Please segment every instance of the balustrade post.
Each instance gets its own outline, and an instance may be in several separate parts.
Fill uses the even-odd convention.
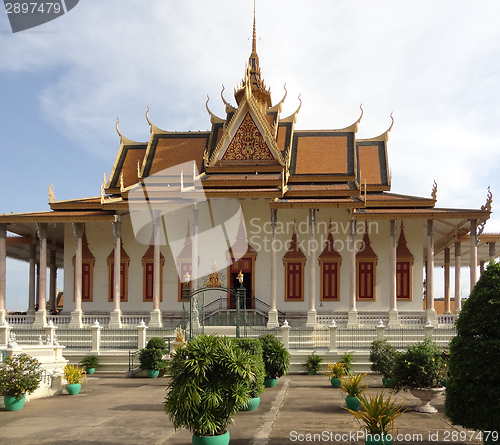
[[[289,350],[289,333],[290,327],[286,319],[281,327],[282,333],[282,342],[285,348],[285,349]]]
[[[140,323],[137,327],[138,333],[138,349],[144,349],[146,346],[146,331],[148,327],[146,325],[143,319]]]
[[[334,319],[333,318],[329,327],[330,341],[330,345],[329,352],[332,352],[337,351],[337,330],[338,326],[336,324]]]
[[[377,326],[376,325],[377,340],[384,340],[385,334],[385,330],[386,328],[382,320],[379,320],[379,322]]]
[[[91,326],[92,336],[92,346],[91,353],[99,353],[100,349],[101,330],[102,328],[97,320],[96,320],[94,324]]]
[[[433,337],[434,326],[432,324],[430,319],[424,327],[425,338],[427,338],[432,339]]]
[[[0,326],[0,346],[7,346],[9,342],[11,328],[7,322],[8,321],[4,321]]]
[[[55,331],[58,327],[54,325],[53,321],[51,319],[48,323],[48,325],[44,328],[46,333],[47,345],[54,345],[55,339]]]

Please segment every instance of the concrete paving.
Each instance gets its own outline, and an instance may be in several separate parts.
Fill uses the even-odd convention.
[[[78,396],[63,395],[44,399],[37,399],[27,403],[22,411],[10,413],[0,408],[0,445],[52,444],[93,445],[103,444],[180,445],[191,445],[191,434],[186,430],[175,431],[163,409],[165,380],[139,378],[127,379],[120,375],[90,375]],[[276,387],[267,389],[261,396],[261,404],[256,412],[239,412],[235,417],[235,423],[230,426],[231,445],[249,444],[253,445],[334,444],[364,444],[359,427],[352,415],[341,407],[344,397],[339,389],[332,388],[326,376],[289,375],[281,379]],[[444,417],[444,396],[440,396],[434,405],[439,411],[435,414],[424,414],[411,411],[420,402],[408,393],[399,393],[395,398],[403,402],[408,411],[396,420],[395,443],[428,445],[463,444],[483,443],[476,437],[470,438],[471,433],[450,424]],[[369,385],[369,393],[375,393],[382,390],[381,376],[368,375],[365,380]]]

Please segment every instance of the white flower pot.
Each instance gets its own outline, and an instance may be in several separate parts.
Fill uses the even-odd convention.
[[[420,399],[422,404],[413,410],[417,412],[430,413],[434,413],[438,410],[429,403],[436,398],[445,391],[445,388],[414,388],[410,390],[412,395]]]

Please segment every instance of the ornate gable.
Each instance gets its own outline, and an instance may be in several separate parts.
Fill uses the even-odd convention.
[[[225,153],[222,158],[222,160],[274,160],[274,157],[266,143],[256,124],[252,118],[249,112],[247,112],[240,125],[233,139],[230,143]]]

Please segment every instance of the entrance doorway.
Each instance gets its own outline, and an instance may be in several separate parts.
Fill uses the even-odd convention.
[[[231,289],[236,289],[240,287],[240,284],[237,277],[240,271],[244,274],[243,285],[246,290],[246,309],[254,309],[253,269],[253,258],[246,258],[244,257],[232,264],[229,269],[230,285]],[[229,294],[228,307],[230,309],[236,309],[236,301],[233,295]],[[245,303],[241,302],[241,308],[243,308]]]

